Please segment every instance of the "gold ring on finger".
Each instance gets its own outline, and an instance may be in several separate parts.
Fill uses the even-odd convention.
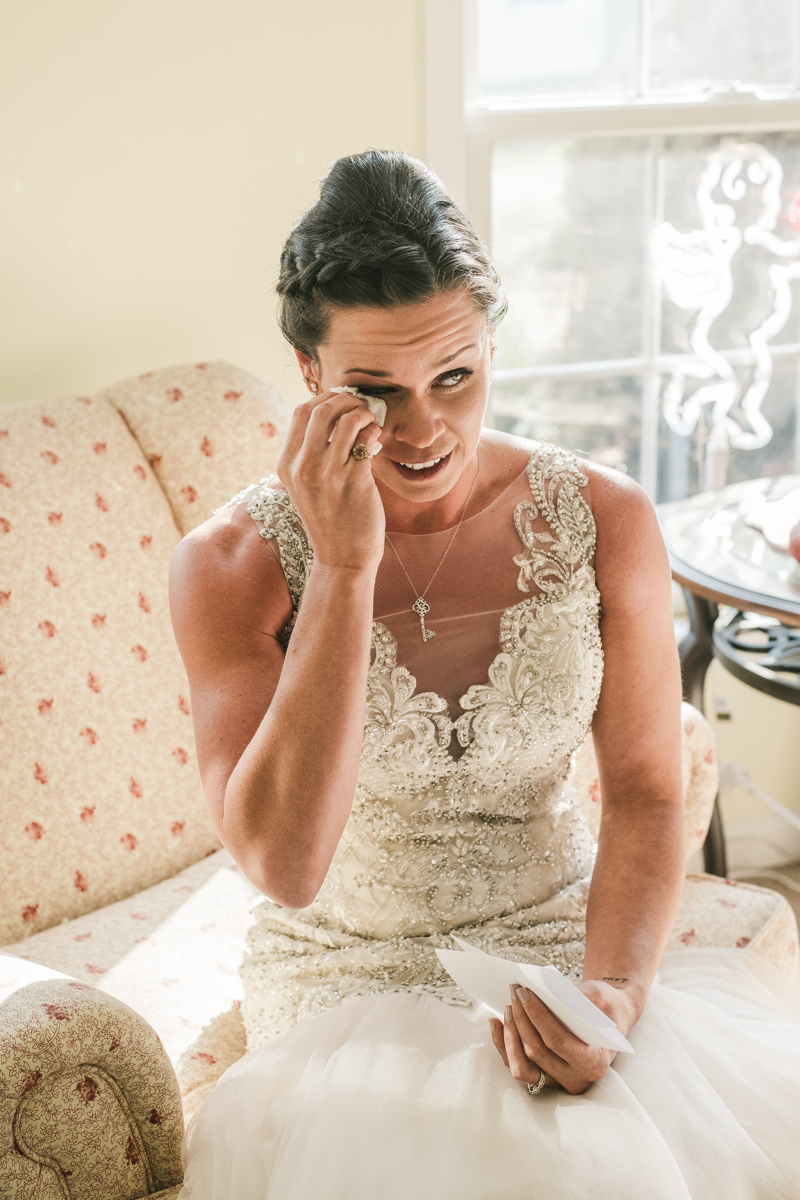
[[[364,461],[370,459],[372,456],[367,446],[363,443],[357,443],[351,449],[350,454],[356,461]]]
[[[527,1084],[527,1089],[531,1095],[538,1095],[545,1086],[546,1076],[545,1072],[540,1066],[540,1076],[538,1081],[535,1085],[530,1083]]]

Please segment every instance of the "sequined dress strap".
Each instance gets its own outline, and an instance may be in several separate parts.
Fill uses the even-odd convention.
[[[313,561],[313,551],[304,526],[287,492],[283,490],[270,488],[266,479],[252,485],[231,499],[225,507],[245,503],[248,512],[258,526],[260,535],[264,538],[275,542],[291,598],[293,610],[291,618],[282,632],[280,639],[285,649],[292,632]]]
[[[594,583],[593,561],[596,545],[596,527],[592,512],[580,489],[588,487],[588,479],[573,455],[552,445],[542,444],[531,456],[526,470],[533,500],[519,503],[514,512],[514,523],[526,551],[512,560],[520,569],[518,588],[529,593],[531,582],[548,601],[560,600],[573,587],[577,573],[588,573]],[[534,524],[541,517],[547,524],[549,530],[536,529]]]

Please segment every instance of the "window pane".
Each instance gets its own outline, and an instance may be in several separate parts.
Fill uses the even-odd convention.
[[[741,138],[687,137],[668,139],[664,151],[664,217],[655,240],[656,267],[663,284],[661,352],[673,359],[661,362],[660,496],[674,500],[709,486],[793,469],[795,412],[794,358],[785,359],[779,349],[800,342],[800,136],[796,133],[762,133]],[[702,451],[709,438],[714,423],[722,456],[728,445],[727,472],[714,483],[703,467]]]
[[[484,101],[520,99],[550,93],[599,93],[633,91],[635,78],[636,0],[478,0],[478,67],[480,99]]]
[[[656,89],[697,91],[715,84],[723,85],[738,81],[746,85],[785,90],[794,85],[797,78],[798,0],[651,0],[650,88]]]
[[[754,332],[768,322],[765,332],[773,345],[800,340],[797,298],[800,273],[800,136],[796,133],[758,133],[739,138],[713,136],[670,138],[665,145],[664,225],[658,241],[665,291],[662,313],[662,350],[667,353],[688,351],[701,321],[714,317],[709,327],[709,342],[717,349],[746,348]]]
[[[544,438],[540,425],[558,428],[558,441],[571,448],[617,456],[664,499],[676,499],[722,483],[795,469],[796,407],[795,365],[800,344],[800,132],[761,133],[741,138],[704,134],[646,141],[628,138],[545,140],[497,144],[493,170],[493,249],[510,301],[509,317],[498,333],[497,425]],[[640,381],[661,432],[640,469]],[[647,366],[644,314],[661,300],[660,339]],[[552,378],[525,382],[503,379],[503,370],[554,368]],[[581,364],[582,377],[569,382],[559,375],[558,367]],[[597,412],[607,403],[609,426]],[[712,428],[716,449],[706,453]],[[659,180],[651,193],[646,180]]]
[[[492,177],[493,255],[510,300],[509,314],[500,331],[497,366],[507,368],[542,364],[636,357],[642,352],[646,158],[644,141],[624,138],[618,139],[509,142],[495,145]]]
[[[770,440],[762,447],[753,450],[731,449],[725,482],[732,483],[763,476],[777,476],[795,472],[800,367],[797,360],[793,358],[788,360],[776,359],[771,384],[762,405],[763,414],[773,430]],[[704,490],[704,470],[705,448],[710,430],[710,419],[708,411],[703,411],[696,427],[689,436],[678,436],[667,424],[662,413],[660,420],[659,443],[659,474],[658,501],[678,500]]]
[[[540,380],[521,383],[499,382],[492,388],[492,405],[496,428],[522,436],[554,443],[609,466],[627,471],[634,479],[639,477],[639,454],[641,415],[641,381],[631,375],[610,378],[572,381]]]

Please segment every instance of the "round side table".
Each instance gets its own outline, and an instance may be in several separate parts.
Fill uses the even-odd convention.
[[[657,510],[668,552],[673,579],[684,589],[690,630],[679,647],[684,697],[702,712],[705,675],[714,656],[739,680],[776,698],[800,705],[800,567],[791,556],[772,547],[755,524],[759,509],[800,487],[800,475],[752,480],[686,500],[660,505]],[[718,799],[703,850],[706,871],[722,876],[726,874],[725,844]],[[734,611],[720,614],[720,606],[727,606]]]

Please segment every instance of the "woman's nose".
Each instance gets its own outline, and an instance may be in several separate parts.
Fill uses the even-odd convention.
[[[391,433],[397,440],[418,448],[423,449],[431,446],[444,429],[443,423],[434,411],[428,400],[416,399],[411,398],[396,408],[394,414],[390,405],[388,425],[391,424]]]

